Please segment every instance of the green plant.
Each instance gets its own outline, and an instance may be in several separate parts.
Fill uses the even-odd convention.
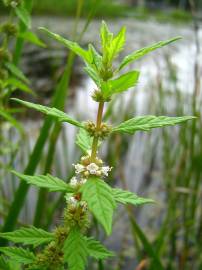
[[[153,200],[140,197],[129,191],[117,188],[113,188],[106,183],[105,179],[113,168],[105,164],[98,156],[98,151],[101,145],[102,141],[112,134],[133,134],[137,131],[149,131],[154,128],[168,126],[178,124],[196,118],[191,116],[176,117],[158,116],[139,116],[128,120],[116,126],[103,123],[103,115],[104,105],[112,99],[113,95],[122,93],[137,84],[139,76],[139,71],[132,71],[124,73],[120,75],[120,71],[131,62],[137,60],[152,51],[166,45],[179,39],[179,37],[157,43],[151,46],[136,51],[125,57],[119,66],[115,69],[113,62],[125,45],[125,30],[124,26],[116,36],[114,36],[103,21],[100,32],[102,47],[102,55],[98,53],[92,45],[89,45],[88,50],[84,50],[76,43],[65,39],[60,36],[42,28],[47,34],[63,44],[83,59],[86,65],[85,70],[95,83],[97,88],[92,95],[92,99],[98,103],[98,109],[96,123],[89,121],[83,123],[72,118],[65,113],[57,109],[15,99],[14,100],[32,109],[35,109],[55,119],[60,122],[66,122],[79,128],[76,143],[82,149],[83,154],[79,162],[73,165],[75,169],[75,175],[68,184],[56,177],[49,175],[38,175],[34,176],[22,174],[13,170],[12,173],[29,184],[34,185],[40,188],[46,188],[53,192],[62,192],[66,201],[66,205],[64,211],[63,223],[59,226],[51,233],[35,227],[26,228],[22,228],[13,232],[5,232],[0,234],[1,237],[19,244],[32,245],[35,249],[28,250],[21,247],[1,247],[0,250],[5,256],[10,258],[11,262],[3,257],[1,258],[0,265],[7,265],[8,270],[13,260],[17,264],[16,268],[24,264],[26,269],[43,269],[41,270],[62,269],[79,270],[85,269],[87,263],[88,255],[100,261],[114,255],[114,253],[108,250],[99,242],[92,237],[87,236],[87,231],[91,222],[91,215],[93,215],[102,226],[108,236],[112,232],[113,214],[118,204],[131,204],[136,206],[148,203],[153,203]],[[142,236],[142,241],[147,242],[147,241],[133,220],[134,229]],[[153,257],[153,252],[147,243],[149,251]]]
[[[17,62],[14,61],[16,53],[17,48],[17,44],[15,49],[13,44],[17,43],[20,37],[22,44],[24,40],[27,40],[41,46],[46,46],[38,38],[35,34],[30,31],[25,31],[30,25],[30,17],[24,5],[24,1],[3,1],[2,5],[6,6],[10,15],[0,24],[0,38],[1,42],[0,49],[0,112],[1,146],[1,155],[5,157],[9,156],[9,154],[14,156],[17,152],[18,147],[18,143],[15,144],[8,140],[7,136],[4,136],[4,124],[7,123],[11,128],[14,127],[19,133],[21,138],[24,134],[22,125],[13,117],[13,113],[20,112],[15,108],[9,108],[9,98],[15,91],[19,90],[25,92],[29,94],[33,94],[33,92],[30,88],[30,82],[23,73],[20,68],[17,67]],[[11,164],[4,164],[0,163],[0,166],[6,169]],[[24,32],[20,31],[23,25]],[[16,18],[17,17],[18,21],[16,24]]]

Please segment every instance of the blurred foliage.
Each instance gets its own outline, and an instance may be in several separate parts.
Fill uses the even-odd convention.
[[[110,1],[104,0],[99,1],[98,6],[96,0],[84,0],[84,6],[82,12],[82,16],[87,16],[89,10],[93,8],[96,3],[96,17],[103,18],[109,17],[113,18],[120,17],[133,17],[142,20],[148,19],[155,18],[160,21],[181,22],[186,22],[191,20],[191,13],[187,10],[188,4],[188,0],[182,1],[130,1],[120,1],[114,0]],[[77,1],[73,0],[44,0],[42,1],[38,0],[34,0],[33,13],[39,15],[47,15],[45,14],[53,15],[70,16],[74,16],[76,9]],[[7,12],[0,2],[0,12]]]

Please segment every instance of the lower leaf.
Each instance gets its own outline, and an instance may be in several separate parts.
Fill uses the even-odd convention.
[[[95,258],[96,259],[105,259],[109,257],[113,257],[114,255],[114,253],[110,251],[98,241],[92,238],[87,238],[87,244],[88,252],[90,256]]]
[[[0,252],[4,253],[6,256],[10,257],[17,262],[24,264],[29,264],[34,263],[36,258],[34,254],[28,250],[22,248],[12,247],[0,247]]]
[[[85,185],[83,185],[81,189],[82,195],[82,199],[87,202],[88,206],[90,210],[97,219],[103,226],[105,230],[108,235],[111,233],[112,225],[112,219],[114,210],[116,206],[116,203],[112,194],[110,186],[106,184],[103,180],[98,178],[99,177],[93,177],[91,176],[88,180]]]
[[[86,238],[82,235],[78,228],[73,228],[70,232],[64,244],[64,261],[68,263],[68,269],[71,270],[84,270],[87,263],[88,251]]]
[[[16,243],[22,243],[28,245],[34,245],[35,247],[44,243],[47,243],[53,240],[54,239],[54,235],[51,233],[44,231],[44,230],[33,227],[29,227],[31,228],[22,228],[13,232],[10,232],[0,233],[0,237],[1,237]]]

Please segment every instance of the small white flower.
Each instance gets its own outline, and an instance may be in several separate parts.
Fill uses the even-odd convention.
[[[112,167],[107,166],[103,166],[101,169],[102,172],[104,176],[108,176],[108,174],[112,169]]]
[[[81,186],[82,185],[86,183],[87,181],[87,179],[86,178],[82,178],[80,181]]]
[[[98,169],[100,168],[94,163],[91,163],[86,167],[90,174],[96,174]]]
[[[76,177],[72,177],[70,181],[70,185],[73,187],[76,187],[78,185],[78,181]]]
[[[85,169],[85,167],[83,165],[79,164],[74,165],[74,164],[72,165],[76,168],[75,169],[76,174],[78,174],[84,171]]]
[[[76,205],[78,201],[72,196],[68,199],[68,201],[72,206],[76,206]]]

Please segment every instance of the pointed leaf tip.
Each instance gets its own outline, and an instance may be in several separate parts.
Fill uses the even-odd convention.
[[[72,187],[62,180],[58,178],[48,174],[49,175],[34,175],[36,176],[29,175],[25,175],[20,173],[13,170],[12,171],[10,171],[22,180],[26,181],[29,184],[34,185],[40,188],[46,188],[50,190],[51,191],[71,192],[75,191],[74,190]]]
[[[67,122],[78,127],[83,128],[84,128],[83,124],[76,120],[71,118],[67,114],[60,110],[54,107],[43,106],[43,105],[38,104],[29,102],[14,98],[11,99],[29,108],[34,109],[45,114],[56,118],[58,121],[63,122]]]

